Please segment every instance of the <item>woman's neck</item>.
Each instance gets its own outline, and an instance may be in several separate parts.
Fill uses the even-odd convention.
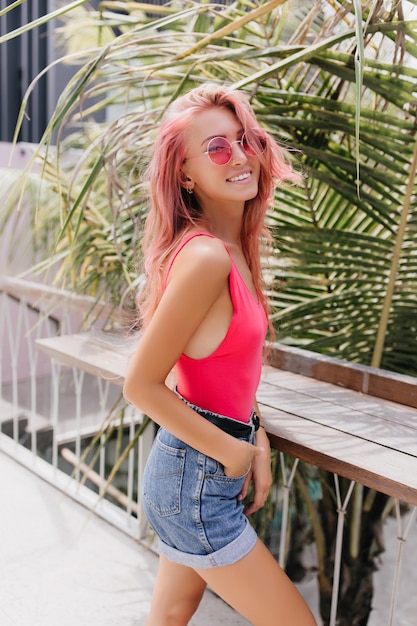
[[[229,220],[220,221],[213,223],[213,220],[203,220],[202,227],[219,239],[230,245],[235,245],[241,248],[241,222],[240,220],[233,223]]]

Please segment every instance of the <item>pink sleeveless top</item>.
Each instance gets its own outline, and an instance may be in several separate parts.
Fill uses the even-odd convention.
[[[234,311],[226,336],[216,350],[210,356],[200,359],[194,359],[182,354],[175,367],[178,392],[189,402],[207,410],[245,422],[249,421],[261,373],[263,348],[267,327],[267,318],[263,307],[257,298],[256,300],[244,281],[229,253],[232,263],[229,279],[229,288]],[[213,236],[204,232],[196,232],[185,237],[173,255],[167,268],[165,280],[178,253],[195,236]]]

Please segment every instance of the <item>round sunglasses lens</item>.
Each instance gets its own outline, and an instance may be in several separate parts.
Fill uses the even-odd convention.
[[[245,135],[243,135],[242,140],[242,144],[243,148],[248,156],[256,156],[263,153],[266,148],[266,141],[264,137],[260,134],[258,132],[254,131],[250,137],[250,139]]]
[[[232,151],[231,147],[229,143],[225,138],[220,137],[216,137],[211,139],[207,147],[207,153],[211,161],[215,164],[220,165],[224,165],[228,163],[231,159]]]

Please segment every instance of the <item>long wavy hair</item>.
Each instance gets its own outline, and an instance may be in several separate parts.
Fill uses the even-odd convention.
[[[150,186],[150,209],[146,220],[142,247],[146,280],[144,290],[138,295],[139,323],[143,328],[149,322],[160,300],[163,290],[164,270],[168,260],[180,241],[188,231],[199,227],[201,210],[193,195],[188,194],[181,184],[181,168],[186,155],[186,131],[191,121],[203,111],[215,107],[224,108],[232,112],[240,123],[245,133],[250,134],[254,132],[262,135],[267,146],[260,156],[260,174],[257,197],[245,202],[241,233],[242,249],[260,299],[267,311],[267,302],[263,289],[264,283],[262,275],[260,253],[262,245],[268,243],[271,238],[265,224],[265,216],[273,196],[274,187],[286,181],[299,182],[300,176],[291,166],[286,152],[261,128],[247,99],[242,92],[214,84],[204,84],[179,97],[168,108],[159,128],[147,174]]]

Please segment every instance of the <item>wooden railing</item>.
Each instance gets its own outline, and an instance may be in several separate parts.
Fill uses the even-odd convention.
[[[264,368],[258,399],[272,446],[278,450],[335,474],[336,485],[340,476],[351,480],[351,486],[347,497],[342,501],[339,488],[337,505],[338,525],[330,618],[331,626],[336,623],[342,548],[343,526],[350,498],[356,483],[366,486],[413,505],[412,520],[416,516],[417,506],[417,413],[415,409],[417,382],[415,378],[397,375],[296,349],[275,344],[272,349],[270,365]],[[116,336],[78,335],[37,341],[38,348],[56,362],[64,363],[104,377],[118,384],[123,385],[127,362],[127,353],[134,350],[135,339]],[[287,482],[284,492],[284,510],[281,534],[280,563],[284,566],[286,527],[289,510],[289,491],[292,485]],[[399,573],[399,566],[393,584],[393,595],[388,623],[393,624]],[[407,531],[401,534],[399,546],[401,554],[410,524]]]

